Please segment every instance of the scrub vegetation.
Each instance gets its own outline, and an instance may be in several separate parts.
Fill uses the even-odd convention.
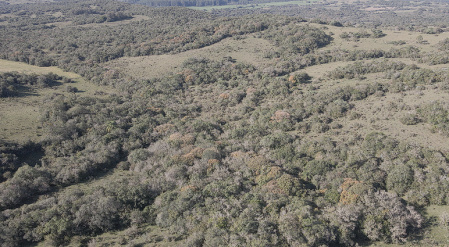
[[[445,1],[365,1],[311,2],[307,5],[286,7],[276,4],[268,8],[202,11],[182,7],[152,7],[106,0],[59,1],[19,4],[0,0],[0,79],[0,246],[391,246],[406,243],[420,245],[447,245],[449,230],[449,105],[447,101],[449,94],[449,30],[441,23],[449,7]],[[414,20],[408,23],[399,22],[395,15]],[[150,1],[155,6],[167,1]]]

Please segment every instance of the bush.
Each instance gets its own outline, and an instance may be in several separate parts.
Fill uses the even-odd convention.
[[[386,182],[387,188],[390,191],[394,191],[400,195],[401,195],[407,191],[414,180],[413,171],[408,165],[404,164],[398,164],[400,165],[396,165],[389,171]]]
[[[292,75],[289,77],[289,81],[298,84],[303,84],[310,83],[312,77],[310,77],[307,73],[303,72],[299,73]]]
[[[14,207],[19,205],[25,201],[35,196],[48,191],[50,187],[50,178],[48,173],[39,169],[25,165],[18,169],[14,175],[11,179],[4,183],[0,184],[0,208],[9,208]]]
[[[407,125],[415,125],[422,121],[418,118],[417,114],[408,113],[399,119],[399,120],[402,124]]]
[[[68,86],[66,88],[66,92],[73,93],[79,92],[78,91],[78,89],[76,87]]]

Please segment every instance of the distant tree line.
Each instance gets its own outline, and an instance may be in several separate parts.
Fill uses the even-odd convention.
[[[280,2],[284,0],[172,0],[168,1],[164,0],[121,0],[124,2],[135,4],[140,4],[155,7],[181,6],[186,7],[200,7],[211,6],[232,5],[238,5],[259,4],[273,2]]]

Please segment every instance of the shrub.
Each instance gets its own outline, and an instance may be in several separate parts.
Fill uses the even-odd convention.
[[[417,114],[407,113],[399,119],[400,122],[405,125],[414,125],[418,124],[421,120],[418,118]]]
[[[303,84],[310,83],[312,78],[307,73],[303,72],[302,72],[300,73],[299,73],[292,75],[289,77],[289,81],[298,84]]]
[[[76,87],[68,86],[67,85],[66,90],[67,92],[74,93],[78,92],[78,89]]]

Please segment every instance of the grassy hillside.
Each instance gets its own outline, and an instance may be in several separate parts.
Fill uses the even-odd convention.
[[[161,77],[169,73],[174,71],[181,66],[183,62],[192,57],[202,57],[216,60],[220,60],[226,57],[230,57],[239,62],[252,64],[258,67],[262,67],[269,63],[270,59],[264,58],[264,54],[276,48],[266,40],[261,38],[256,38],[249,35],[244,35],[238,39],[228,38],[212,45],[201,48],[175,54],[158,55],[134,57],[125,57],[108,62],[106,66],[132,77],[139,78],[150,78]]]
[[[43,133],[42,128],[42,124],[40,120],[40,109],[44,101],[52,97],[52,95],[64,95],[67,97],[74,97],[73,93],[67,92],[67,86],[78,88],[77,96],[91,96],[98,95],[98,92],[110,93],[115,91],[113,89],[105,87],[100,87],[86,81],[81,76],[71,72],[66,72],[56,67],[39,67],[30,65],[23,63],[4,60],[0,60],[0,73],[9,72],[17,72],[29,74],[44,74],[53,73],[73,80],[70,84],[63,84],[49,88],[41,89],[21,90],[17,98],[0,98],[0,139],[8,141],[23,143],[27,141],[39,141]]]

